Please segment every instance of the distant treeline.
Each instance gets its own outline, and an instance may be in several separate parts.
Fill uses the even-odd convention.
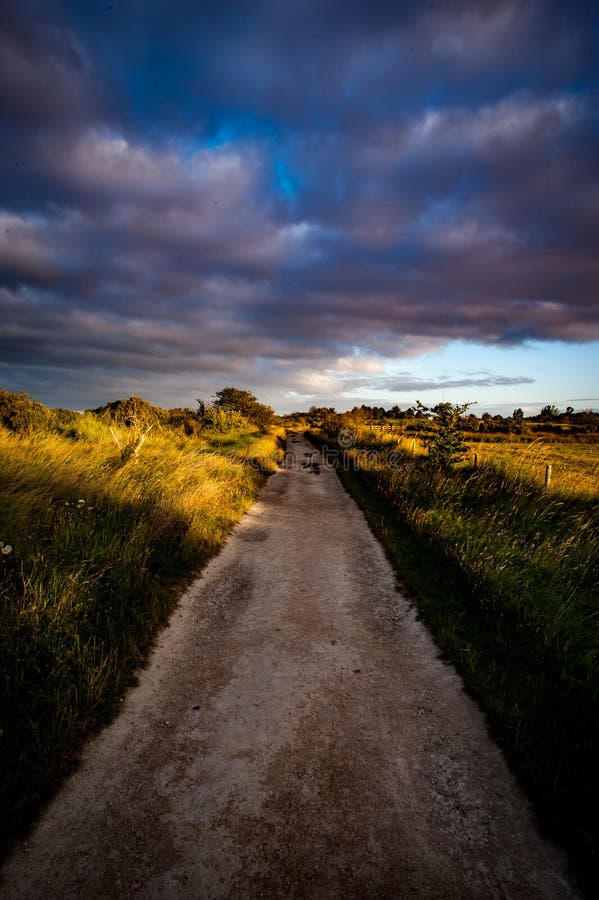
[[[417,406],[402,410],[397,404],[387,410],[383,407],[362,405],[341,413],[333,407],[311,406],[308,411],[300,411],[277,417],[271,407],[261,403],[247,390],[231,387],[217,391],[213,401],[198,400],[198,408],[179,407],[166,410],[138,397],[116,400],[86,411],[103,421],[142,430],[158,426],[181,431],[190,436],[206,431],[226,433],[247,426],[255,426],[263,431],[276,422],[294,428],[321,428],[334,434],[345,428],[358,428],[366,426],[396,426],[406,432],[423,433],[435,431],[434,417]],[[472,435],[499,434],[534,435],[540,432],[565,436],[599,434],[599,413],[589,410],[577,412],[571,407],[562,412],[555,406],[547,405],[536,416],[525,416],[521,408],[515,408],[511,416],[491,415],[486,412],[479,417],[469,411],[459,418],[459,429]],[[56,430],[76,439],[81,413],[66,409],[50,409],[24,392],[16,393],[0,389],[0,425],[13,431]],[[435,413],[445,404],[439,404],[427,412]]]
[[[486,412],[479,417],[471,413],[464,414],[459,421],[460,430],[474,434],[522,434],[542,432],[556,434],[582,435],[599,433],[599,413],[589,410],[577,412],[570,406],[561,412],[556,406],[547,405],[536,416],[525,416],[522,408],[515,408],[511,416],[492,415]],[[340,414],[334,407],[312,407],[306,412],[297,412],[281,418],[293,423],[304,421],[309,428],[322,428],[332,433],[350,427],[397,425],[406,432],[427,432],[435,429],[431,419],[420,407],[410,407],[404,410],[396,405],[387,410],[382,407],[362,405]],[[435,412],[442,404],[432,408]]]

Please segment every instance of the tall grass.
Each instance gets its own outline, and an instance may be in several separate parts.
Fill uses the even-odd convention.
[[[84,738],[113,713],[120,694],[147,653],[159,627],[176,603],[176,588],[214,553],[251,502],[279,456],[276,434],[244,433],[190,439],[167,431],[151,434],[138,457],[123,465],[109,427],[88,414],[63,434],[47,433],[17,436],[0,428],[0,541],[13,549],[0,555],[0,782],[3,800],[0,827],[6,839],[25,823],[71,765]]]
[[[375,453],[371,437],[348,452],[343,480],[365,509],[443,652],[457,664],[469,688],[487,713],[491,725],[552,832],[564,842],[586,876],[598,863],[597,806],[599,802],[599,647],[599,505],[596,491],[576,480],[546,489],[531,468],[508,459],[444,471],[430,466],[426,457],[399,451],[389,458],[386,440]]]
[[[599,445],[595,443],[586,443],[582,441],[568,444],[537,439],[527,445],[508,441],[500,443],[479,443],[472,446],[472,453],[476,453],[480,461],[490,463],[506,472],[510,477],[538,484],[544,483],[546,465],[552,465],[552,491],[569,495],[596,496],[599,489]]]
[[[591,496],[596,495],[599,489],[599,443],[583,438],[568,443],[556,440],[549,440],[543,437],[531,438],[528,443],[502,436],[500,440],[485,440],[464,434],[470,453],[461,465],[463,469],[472,467],[475,453],[479,463],[489,463],[503,470],[511,478],[544,485],[546,464],[552,465],[552,485],[554,491]],[[375,432],[363,428],[358,430],[359,448],[377,451],[398,451],[405,454],[420,456],[428,456],[427,440],[420,435],[392,432]]]

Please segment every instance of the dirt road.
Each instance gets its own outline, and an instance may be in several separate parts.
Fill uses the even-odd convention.
[[[289,446],[305,465],[285,467],[270,479],[258,501],[183,600],[118,719],[87,748],[81,769],[69,780],[28,841],[22,844],[3,870],[0,894],[12,898],[361,898],[451,898],[552,898],[572,898],[557,852],[538,836],[527,807],[473,703],[466,697],[453,670],[439,660],[431,640],[395,588],[393,572],[360,513],[333,472],[310,465],[312,447],[298,437]]]

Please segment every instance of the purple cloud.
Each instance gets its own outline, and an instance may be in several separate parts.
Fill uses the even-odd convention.
[[[196,4],[184,5],[186,29],[158,2],[149,3],[143,18],[135,2],[111,18],[66,2],[54,13],[41,6],[5,17],[0,46],[5,152],[0,163],[0,313],[4,316],[0,347],[7,371],[72,372],[155,373],[239,373],[265,384],[277,384],[284,372],[299,392],[310,382],[407,391],[410,380],[381,380],[385,362],[440,348],[456,339],[492,345],[519,345],[530,341],[599,339],[599,264],[596,259],[598,121],[595,90],[582,49],[593,30],[576,17],[536,2],[456,3],[452,8],[378,3],[367,10],[356,4],[310,3],[251,3],[244,15],[227,3],[209,22]],[[415,389],[529,383],[529,376],[509,374],[438,381],[413,376]],[[549,52],[556,66],[545,72]]]

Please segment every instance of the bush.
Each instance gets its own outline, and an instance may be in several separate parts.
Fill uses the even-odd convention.
[[[39,430],[45,431],[52,427],[54,419],[53,413],[39,402],[33,399],[26,392],[16,393],[11,393],[5,390],[0,390],[0,422],[3,426],[11,431],[24,433]]]
[[[172,428],[178,431],[182,431],[186,436],[193,436],[199,434],[201,430],[201,425],[199,417],[196,411],[188,408],[176,408],[168,410],[168,415],[167,424]]]
[[[226,409],[216,405],[204,405],[204,410],[200,420],[202,428],[218,434],[224,434],[245,429],[248,427],[248,421],[242,414],[235,410],[230,409]]]
[[[164,423],[168,420],[168,415],[163,409],[151,405],[148,401],[138,397],[133,397],[126,399],[122,399],[111,402],[102,407],[90,411],[108,421],[131,428],[143,430],[156,425]]]

